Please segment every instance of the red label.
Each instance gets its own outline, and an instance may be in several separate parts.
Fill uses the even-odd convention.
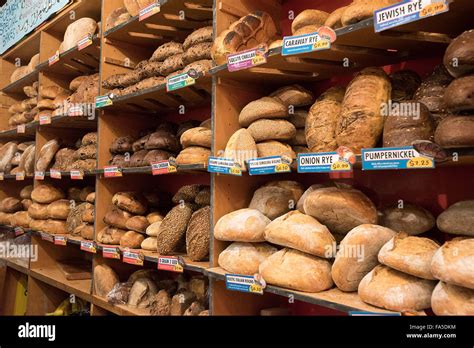
[[[137,252],[127,251],[123,251],[123,262],[126,263],[134,265],[143,265],[144,261],[143,255]]]
[[[25,233],[23,229],[24,228],[19,227],[15,227],[14,229],[15,235],[16,237],[21,235]]]
[[[161,175],[165,174],[174,173],[177,171],[176,167],[170,164],[168,159],[160,162],[154,163],[152,165],[152,174],[155,175]]]
[[[92,42],[92,37],[90,34],[80,40],[78,42],[77,46],[79,51],[91,45],[93,41]]]
[[[120,259],[120,252],[119,248],[115,247],[102,247],[102,253],[104,258],[119,259]]]
[[[70,174],[71,179],[76,180],[83,180],[83,175],[84,175],[82,171],[80,170],[72,170],[71,169]]]
[[[51,124],[51,119],[50,115],[49,115],[43,114],[45,115],[40,115],[39,118],[39,123],[40,125],[44,125]]]
[[[66,246],[67,244],[67,240],[66,236],[54,236],[54,244],[57,245]]]
[[[54,169],[50,169],[50,177],[56,179],[61,179],[61,172],[58,170]]]
[[[45,172],[35,171],[35,180],[44,180],[45,174]]]
[[[152,4],[141,9],[140,8],[139,15],[139,21],[141,21],[152,16],[153,15],[160,12],[160,6],[158,2],[156,2]]]
[[[86,251],[92,253],[96,253],[97,251],[96,245],[95,242],[91,241],[81,241],[81,250]]]
[[[104,177],[108,178],[113,177],[120,177],[122,176],[122,172],[120,169],[120,168],[112,166],[106,166],[108,167],[104,167]]]
[[[17,181],[21,181],[25,180],[25,172],[18,172],[15,177]]]
[[[181,273],[183,273],[184,269],[184,263],[177,257],[168,257],[164,256],[158,258],[158,268],[159,270],[163,270]]]
[[[48,241],[50,242],[54,242],[54,236],[47,233],[41,233],[41,236],[42,240]]]

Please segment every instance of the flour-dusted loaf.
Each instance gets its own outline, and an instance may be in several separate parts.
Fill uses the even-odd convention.
[[[324,258],[332,258],[335,253],[336,242],[334,238],[326,227],[310,216],[303,214],[298,211],[291,211],[284,215],[277,218],[268,224],[265,230],[264,235],[266,240],[271,243],[298,250],[310,254]]]
[[[53,202],[57,200],[65,198],[64,192],[60,189],[53,186],[49,184],[42,184],[35,187],[31,194],[31,199],[35,202],[43,204],[48,204]]]
[[[68,216],[71,209],[71,203],[69,200],[65,199],[60,199],[49,204],[47,208],[47,211],[49,218],[53,219],[66,220]]]
[[[189,146],[180,152],[176,158],[176,163],[179,165],[203,164],[207,164],[208,162],[209,156],[211,156],[211,152],[209,148],[198,146]]]
[[[431,266],[431,271],[434,277],[445,282],[456,285],[474,289],[474,239],[458,237],[442,245],[433,256]]]
[[[450,284],[440,281],[436,286],[432,294],[431,303],[431,307],[434,313],[439,316],[459,316],[463,315],[470,316],[474,316],[474,290]]]
[[[125,227],[129,230],[144,234],[145,234],[146,230],[149,226],[149,223],[146,217],[142,216],[134,216],[132,217],[126,221]]]
[[[179,251],[185,248],[186,236],[186,230],[189,222],[192,216],[193,211],[191,207],[188,203],[176,206],[170,210],[161,223],[159,230],[158,237],[157,250],[160,254],[165,255],[170,254],[168,253]]]
[[[341,22],[343,26],[345,26],[357,23],[365,19],[373,17],[373,12],[378,9],[386,7],[399,2],[399,0],[354,0],[351,4],[346,7],[341,17]]]
[[[380,250],[378,257],[379,262],[396,270],[421,278],[431,280],[436,280],[431,273],[431,261],[435,252],[439,249],[440,245],[436,242],[428,238],[413,236],[411,236],[403,232],[398,234],[385,244]]]
[[[271,255],[278,251],[273,245],[265,243],[251,243],[235,242],[231,244],[223,251],[219,254],[218,261],[219,266],[229,273],[247,275],[253,275],[258,273],[260,264]]]
[[[341,119],[341,108],[346,88],[337,86],[329,89],[318,98],[311,108],[306,119],[305,132],[306,141],[309,149],[313,152],[328,152],[337,150],[336,135],[337,126]]]
[[[381,248],[392,238],[396,235],[396,232],[382,226],[368,224],[364,224],[352,229],[344,238],[340,244],[332,269],[332,278],[339,289],[349,292],[356,291],[362,278],[378,264],[378,254]]]
[[[332,287],[333,283],[331,276],[331,265],[329,261],[295,250],[284,248],[270,256],[260,264],[259,271],[266,283],[291,289],[307,292],[318,292],[326,290]]]
[[[293,192],[289,189],[275,186],[264,186],[255,191],[249,206],[249,208],[257,210],[272,220],[286,213],[294,208],[297,202],[294,198]]]
[[[108,226],[99,231],[97,235],[97,241],[100,243],[111,245],[119,245],[120,241],[123,236],[123,235],[128,231],[117,228]]]
[[[105,298],[112,289],[119,281],[119,277],[111,267],[105,264],[99,264],[94,267],[94,273],[93,271],[94,276],[93,280],[94,294],[100,297]]]
[[[123,3],[126,9],[129,13],[130,15],[134,17],[139,15],[140,10],[150,5],[156,1],[153,0],[124,0]]]
[[[464,235],[474,237],[474,200],[468,200],[455,203],[450,206],[442,213],[438,217],[436,222],[439,229],[444,232],[447,233],[459,235]]]
[[[382,265],[378,265],[361,280],[358,290],[358,294],[362,301],[375,306],[398,312],[412,312],[430,308],[431,304],[431,295],[436,284],[436,282],[415,277],[398,271]]]
[[[150,251],[156,251],[157,247],[157,238],[155,237],[148,237],[144,239],[144,240],[141,244],[141,249],[147,250]]]
[[[318,221],[327,226],[332,233],[346,233],[355,227],[362,224],[376,224],[378,219],[376,208],[369,198],[360,191],[355,189],[349,188],[328,187],[318,189],[310,193],[306,198],[303,206],[305,213],[316,218]]]
[[[304,186],[300,183],[296,181],[286,180],[274,180],[268,182],[263,185],[263,187],[277,187],[287,189],[291,191],[293,195],[293,199],[294,203],[298,202],[304,192]]]
[[[280,88],[271,94],[269,96],[279,100],[287,106],[300,107],[311,105],[314,101],[314,95],[310,91],[299,85],[295,84],[293,85],[285,86]]]
[[[127,220],[131,218],[133,216],[130,213],[117,207],[118,206],[112,205],[114,206],[110,206],[103,219],[104,223],[110,226],[111,226],[122,229],[127,229],[126,224]]]
[[[217,222],[214,228],[214,238],[225,241],[252,242],[261,242],[265,241],[264,234],[265,227],[269,224],[271,220],[256,209],[244,208],[227,214],[221,217]]]
[[[467,148],[474,147],[474,117],[471,115],[453,115],[445,118],[441,121],[436,129],[434,139],[437,144],[444,148]]]
[[[38,171],[45,172],[48,168],[56,153],[59,149],[59,144],[58,140],[54,139],[49,141],[41,148],[36,164],[36,171]]]
[[[124,233],[120,239],[120,246],[125,248],[136,249],[140,249],[141,245],[145,238],[143,234],[135,232],[136,231],[126,231],[128,232]]]
[[[404,232],[410,235],[417,235],[429,231],[435,226],[435,219],[429,211],[420,206],[404,202],[403,207],[393,206],[383,209],[380,220],[380,224],[393,230],[399,232]]]
[[[472,29],[464,32],[453,40],[451,42],[445,52],[443,63],[452,76],[457,77],[474,72],[474,30]]]
[[[63,52],[68,50],[72,48],[78,44],[78,41],[88,35],[93,35],[97,29],[97,25],[96,21],[90,18],[85,17],[77,20],[71,24],[67,27],[64,36],[64,40],[59,51]]]
[[[141,215],[145,214],[147,210],[147,202],[145,198],[142,194],[135,192],[117,192],[112,198],[112,203],[118,207],[132,214]]]
[[[297,203],[296,209],[302,213],[304,214],[305,213],[304,208],[304,203],[309,194],[317,189],[322,188],[327,186],[320,184],[313,184],[315,185],[311,185],[308,189],[307,188],[301,196]]]
[[[391,87],[389,79],[386,73],[380,68],[365,68],[352,80],[347,88],[342,104],[341,114],[341,118],[336,130],[336,141],[338,146],[347,146],[356,153],[360,153],[362,148],[374,148],[383,132],[384,118],[382,114],[382,106],[387,103],[390,98],[391,92]]]
[[[62,94],[67,93],[67,90],[59,86],[40,86],[39,90],[39,94],[42,98],[54,100],[57,96]]]
[[[448,110],[455,113],[474,110],[474,76],[472,75],[458,78],[453,81],[449,85],[446,89],[444,95],[444,102]]]
[[[212,134],[212,130],[202,127],[196,127],[188,130],[183,133],[180,138],[180,142],[183,148],[186,148],[190,146],[200,146],[202,147],[211,148]]]
[[[293,124],[286,120],[280,119],[259,119],[248,126],[248,130],[256,142],[268,140],[278,140],[287,141],[293,138],[296,134],[296,129]]]
[[[160,226],[162,221],[160,220],[161,221],[156,221],[151,223],[146,230],[146,235],[150,236],[155,237],[158,235]]]
[[[258,157],[267,157],[276,156],[285,157],[293,161],[296,159],[296,154],[293,150],[291,146],[285,143],[274,140],[266,140],[268,141],[263,141],[256,144]]]
[[[225,150],[224,157],[228,159],[231,159],[240,164],[241,168],[244,170],[246,169],[245,162],[258,157],[257,150],[257,146],[250,132],[246,128],[241,128],[234,133],[230,138],[227,143]]]
[[[107,31],[127,21],[132,17],[124,7],[120,7],[115,9],[110,13],[106,19],[105,31]]]
[[[319,26],[317,27],[323,26],[325,22],[329,16],[329,13],[322,11],[314,9],[306,9],[299,13],[294,19],[291,26],[291,30],[293,35],[301,29],[307,26]]]
[[[239,124],[243,127],[247,127],[253,122],[260,119],[288,118],[288,111],[286,106],[280,99],[271,97],[264,97],[251,102],[245,106],[242,110],[239,115]]]

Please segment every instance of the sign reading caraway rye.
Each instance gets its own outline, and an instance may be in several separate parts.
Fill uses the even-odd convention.
[[[0,8],[0,54],[2,54],[45,21],[52,15],[66,6],[72,0],[8,0],[4,6]],[[26,65],[29,62],[22,62],[22,65]]]

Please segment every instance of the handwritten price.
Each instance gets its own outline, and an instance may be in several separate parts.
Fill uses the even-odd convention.
[[[429,159],[412,159],[408,162],[407,167],[410,168],[428,168],[433,166],[433,164],[431,160]]]

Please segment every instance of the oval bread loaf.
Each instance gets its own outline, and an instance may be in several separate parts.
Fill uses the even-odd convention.
[[[460,316],[474,316],[474,290],[465,288],[440,281],[436,286],[432,294],[431,303],[431,307],[434,313],[439,316],[445,316],[449,315]]]
[[[417,235],[431,230],[435,224],[435,220],[432,214],[427,210],[422,207],[407,203],[405,203],[401,209],[397,206],[389,207],[383,210],[380,224],[393,230],[399,232],[405,232],[410,235]]]
[[[249,206],[249,208],[257,210],[272,220],[288,212],[295,206],[297,201],[294,198],[293,192],[291,190],[284,188],[272,186],[264,186],[255,191]]]
[[[218,260],[218,265],[228,272],[233,274],[252,275],[258,273],[260,264],[271,255],[278,251],[277,249],[269,244],[265,243],[252,243],[234,242],[228,246],[225,250],[220,253]]]
[[[200,261],[206,259],[209,254],[210,232],[210,213],[211,215],[210,205],[200,209],[193,213],[186,230],[186,248],[187,254],[192,261]]]
[[[214,237],[219,240],[226,241],[253,242],[261,242],[265,241],[264,234],[264,228],[272,221],[258,210],[254,209],[245,208],[227,214],[221,217],[217,222],[214,229]]]
[[[459,235],[463,235],[470,236],[474,237],[474,200],[469,200],[465,201],[462,201],[455,203],[450,206],[443,212],[439,215],[436,222],[438,227],[442,232]]]
[[[48,204],[60,199],[64,199],[65,195],[62,190],[53,186],[49,184],[43,184],[34,188],[31,194],[31,199],[35,202],[43,204]]]

